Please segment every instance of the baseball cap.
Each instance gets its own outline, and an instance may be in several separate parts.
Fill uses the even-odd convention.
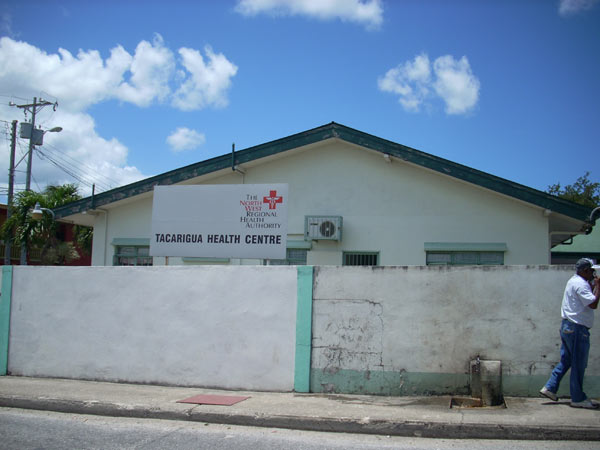
[[[594,265],[595,265],[594,261],[588,258],[581,258],[576,262],[575,267],[577,271],[582,270],[589,268],[593,268],[595,269]],[[598,266],[595,267],[600,267],[600,265]]]

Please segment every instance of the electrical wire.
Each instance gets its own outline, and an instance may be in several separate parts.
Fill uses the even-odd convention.
[[[84,175],[81,175],[71,168],[67,167],[63,163],[59,162],[53,158],[48,155],[40,149],[36,149],[39,156],[47,160],[61,170],[69,175],[73,178],[81,183],[91,188],[95,183],[86,179]]]
[[[59,168],[79,180],[90,186],[95,184],[100,191],[108,190],[112,187],[101,178],[97,175],[89,173],[62,157],[62,155],[56,154],[51,154],[45,150],[37,149],[39,155],[48,160]]]
[[[50,144],[45,144],[44,148],[38,147],[34,147],[35,151],[39,157],[48,161],[56,167],[80,183],[91,188],[95,185],[98,192],[109,190],[115,185],[120,184],[117,181],[101,174],[91,166],[72,157],[65,152]],[[18,153],[18,164],[24,160],[28,153],[29,149],[29,145],[21,139],[17,139]],[[25,171],[15,169],[15,172],[25,173]]]
[[[50,144],[45,144],[43,149],[40,147],[34,147],[39,157],[46,160],[59,169],[80,183],[91,188],[95,186],[98,192],[109,190],[114,186],[121,184],[118,181],[100,173],[97,169],[88,164],[75,159],[64,151]],[[29,142],[25,142],[23,139],[17,138],[16,142],[17,146],[17,166],[25,159],[29,151]],[[6,125],[0,128],[0,133],[4,134],[8,143],[11,139],[11,132],[8,130],[12,122],[1,120]],[[15,169],[15,173],[25,173],[25,171]],[[4,95],[0,94],[0,97],[9,97]],[[16,98],[12,95],[11,98]]]
[[[100,173],[96,168],[84,162],[78,160],[69,155],[68,153],[50,144],[45,144],[44,148],[45,150],[50,149],[55,156],[73,165],[74,168],[78,167],[81,172],[98,181],[109,189],[114,185],[119,185],[118,181]]]

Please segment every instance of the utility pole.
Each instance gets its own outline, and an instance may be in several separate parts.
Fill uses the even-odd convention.
[[[7,220],[11,217],[13,204],[14,184],[14,176],[15,168],[14,166],[15,160],[17,120],[13,120],[11,130],[11,147],[9,171],[8,193],[7,202]],[[11,256],[12,246],[10,240],[5,243],[5,250],[4,265],[11,265]]]
[[[31,132],[29,136],[29,145],[26,178],[26,191],[30,191],[31,183],[32,159],[35,143],[34,139],[35,133],[35,120],[37,112],[46,106],[54,105],[54,111],[58,105],[58,103],[49,102],[40,98],[38,103],[38,100],[35,96],[32,104],[17,105],[11,102],[8,104],[11,106],[15,106],[30,112],[32,117],[31,122]],[[21,242],[21,246],[20,265],[27,265],[27,247],[26,242]]]
[[[29,137],[29,145],[27,166],[26,191],[30,191],[31,181],[32,157],[35,144],[34,136],[35,132],[35,121],[37,112],[46,106],[54,105],[54,111],[59,104],[49,102],[40,98],[39,103],[35,96],[32,104],[17,105],[11,102],[11,106],[15,106],[31,113],[31,133]]]

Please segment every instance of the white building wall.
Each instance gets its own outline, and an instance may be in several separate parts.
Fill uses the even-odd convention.
[[[424,242],[506,243],[505,264],[545,264],[549,263],[548,219],[543,216],[542,209],[395,159],[389,164],[380,154],[340,141],[327,141],[318,145],[279,155],[271,160],[245,166],[246,174],[233,173],[210,179],[209,184],[245,183],[249,184],[272,183],[288,183],[290,199],[288,231],[291,239],[303,239],[305,215],[343,215],[343,240],[339,242],[315,241],[308,257],[308,264],[341,265],[343,251],[372,251],[380,253],[380,265],[425,265]],[[108,245],[114,238],[141,237],[150,238],[152,196],[145,196],[142,200],[111,208],[109,214]],[[101,261],[102,238],[94,243],[93,265]],[[102,234],[105,217],[97,216],[95,236]],[[107,264],[112,264],[113,248],[107,248]],[[180,259],[170,258],[170,264],[182,263]],[[155,264],[164,264],[163,259],[156,258]],[[239,264],[240,260],[231,260],[232,264]],[[261,261],[241,261],[254,264]]]
[[[505,242],[508,247],[504,264],[548,264],[549,250],[547,233],[548,225],[541,209],[394,159],[390,165],[381,155],[340,141],[334,141],[308,151],[300,152],[250,169],[245,177],[248,183],[271,182],[285,182],[289,184],[290,201],[288,230],[290,234],[304,234],[304,215],[343,215],[343,240],[339,242],[316,241],[309,255],[309,264],[342,264],[342,251],[380,251],[380,265],[425,265],[424,242]]]

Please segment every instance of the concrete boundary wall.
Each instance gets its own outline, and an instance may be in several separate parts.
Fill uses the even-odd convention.
[[[4,266],[0,302],[0,374],[102,380],[251,390],[356,393],[390,395],[469,394],[469,360],[477,358],[502,361],[504,395],[535,396],[559,358],[560,305],[564,286],[574,270],[563,266],[424,267],[254,266],[58,267]],[[590,357],[584,387],[589,396],[600,396],[600,337],[592,328]],[[564,379],[561,394],[568,394],[568,380]]]
[[[289,391],[293,390],[296,317],[297,277],[296,267],[229,266],[117,267],[51,267],[13,266],[10,338],[8,353],[8,371],[13,375],[53,377],[213,387],[235,389]]]
[[[503,367],[504,395],[535,396],[560,358],[560,309],[565,283],[573,274],[573,268],[564,266],[513,266],[343,267],[315,266],[313,300],[313,340],[311,374],[311,392],[346,392],[391,395],[466,394],[470,393],[469,362],[478,356],[484,360],[501,360]],[[600,396],[600,336],[592,328],[590,357],[584,387],[590,396]],[[562,382],[561,393],[568,394],[568,377]]]

